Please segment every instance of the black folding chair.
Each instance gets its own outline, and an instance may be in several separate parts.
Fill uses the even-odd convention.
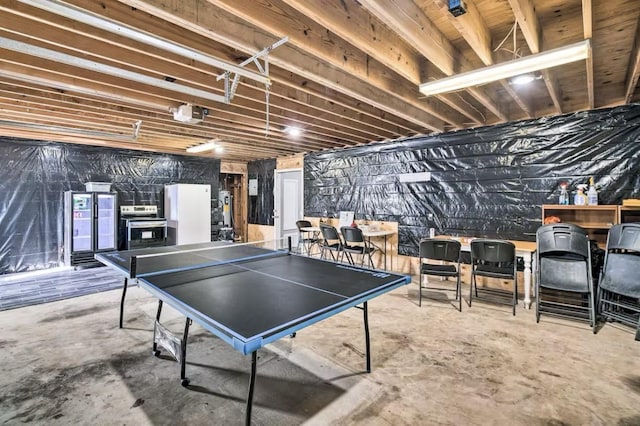
[[[311,221],[305,220],[298,220],[296,224],[299,234],[297,249],[298,252],[306,252],[307,255],[311,255],[312,247],[319,244],[320,240],[315,232],[303,231],[302,228],[308,228],[312,227]],[[302,245],[302,250],[299,249]]]
[[[536,321],[539,322],[541,313],[562,317],[588,320],[595,333],[596,327],[596,318],[594,298],[589,238],[585,230],[577,225],[567,224],[553,224],[541,226],[536,232],[537,252]]]
[[[509,295],[512,299],[507,303],[512,305],[513,315],[516,315],[517,298],[518,300],[516,250],[514,244],[508,241],[489,239],[475,239],[470,242],[471,254],[471,282],[469,305],[471,307],[475,289],[475,297],[478,298],[477,276],[501,279],[513,280],[513,292],[510,294],[503,290],[483,287],[482,292],[502,298]],[[493,299],[495,301],[506,303],[498,299]]]
[[[374,268],[374,265],[372,255],[377,249],[366,240],[365,240],[361,229],[356,227],[344,226],[340,228],[344,241],[344,246],[343,250],[350,264],[355,264],[352,254],[356,254],[361,256],[361,260],[360,265],[363,266],[365,257],[367,257],[371,268]]]
[[[450,291],[453,288],[435,287],[428,287],[423,279],[424,276],[453,277],[457,279],[455,289],[460,311],[462,306],[461,287],[460,260],[461,245],[459,241],[444,239],[422,239],[419,244],[420,279],[419,288],[419,306],[421,306],[422,292],[423,289]],[[440,263],[429,263],[429,261],[435,261]],[[441,262],[450,262],[444,264]]]
[[[613,226],[609,232],[603,269],[599,279],[598,298],[599,313],[603,319],[610,321],[617,321],[636,328],[635,340],[640,341],[640,223],[626,223]]]
[[[321,233],[323,238],[320,244],[321,259],[327,259],[327,253],[330,254],[333,261],[342,261],[343,256],[344,256],[342,239],[334,226],[324,224],[320,224]]]

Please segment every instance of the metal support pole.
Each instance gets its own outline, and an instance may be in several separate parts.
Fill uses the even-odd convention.
[[[163,300],[159,300],[158,303],[158,307],[156,317],[156,322],[159,323],[160,318],[163,304]],[[157,348],[157,343],[155,337],[155,332],[154,330],[154,334],[152,351],[155,356],[158,356],[160,352]]]
[[[368,302],[365,301],[363,304],[363,311],[364,319],[365,333],[366,355],[366,366],[367,374],[371,372],[370,346],[370,338],[368,320]]]
[[[120,311],[119,324],[119,328],[123,328],[123,326],[124,304],[127,290],[128,282],[128,278],[125,277],[124,279],[122,296],[121,297]]]
[[[253,396],[255,386],[255,382],[257,366],[257,350],[252,353],[251,368],[248,394],[247,398],[246,407],[245,426],[249,426],[251,422],[251,416]]]
[[[187,341],[188,337],[189,327],[192,321],[187,317],[186,319],[183,337],[181,344],[181,385],[185,387],[189,384],[190,380],[185,376],[186,368],[186,357]]]

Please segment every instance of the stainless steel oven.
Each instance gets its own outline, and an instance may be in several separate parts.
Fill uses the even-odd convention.
[[[166,219],[158,217],[158,211],[157,206],[145,206],[120,206],[121,221],[123,229],[123,249],[129,250],[133,249],[166,245],[167,239],[167,223]]]

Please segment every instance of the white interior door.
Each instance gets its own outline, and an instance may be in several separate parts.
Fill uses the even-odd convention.
[[[291,169],[287,170],[275,170],[275,177],[274,212],[274,221],[276,238],[283,238],[291,235],[293,247],[297,246],[298,231],[296,225],[296,221],[303,218],[303,176],[302,169]]]

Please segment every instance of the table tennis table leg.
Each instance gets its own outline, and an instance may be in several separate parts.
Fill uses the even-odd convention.
[[[160,319],[163,302],[164,301],[160,300],[158,302],[158,307],[156,316],[156,320],[158,323]],[[159,356],[160,352],[157,348],[157,343],[154,335],[152,351],[154,356]]]
[[[188,318],[186,318],[185,327],[183,337],[181,344],[181,385],[185,387],[189,385],[190,380],[186,376],[186,352],[188,335],[189,327],[192,321]]]
[[[119,324],[119,328],[123,328],[123,324],[124,306],[125,299],[128,283],[128,278],[125,277],[124,279],[122,296],[121,297],[120,311]]]
[[[365,334],[366,356],[366,369],[369,374],[371,371],[370,347],[370,336],[368,322],[368,303],[365,301],[363,304],[363,312],[364,320]]]
[[[250,378],[249,387],[246,405],[245,425],[249,426],[251,422],[251,416],[253,395],[254,391],[256,374],[257,366],[257,350],[252,352],[252,356]]]

